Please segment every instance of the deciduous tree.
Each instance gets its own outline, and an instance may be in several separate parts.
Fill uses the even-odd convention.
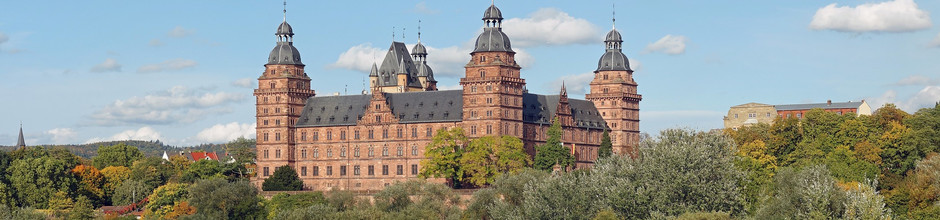
[[[432,142],[426,146],[425,156],[428,157],[421,161],[421,168],[419,176],[423,178],[443,178],[447,179],[448,183],[452,185],[458,184],[460,179],[459,172],[460,167],[459,162],[465,147],[468,142],[468,138],[464,134],[463,128],[455,127],[449,130],[445,129],[438,130],[437,134],[432,138]]]
[[[77,182],[75,177],[70,171],[72,167],[68,166],[65,161],[49,156],[42,156],[37,158],[26,158],[15,160],[7,170],[7,172],[14,194],[18,201],[20,206],[26,206],[40,208],[47,208],[50,196],[60,191],[65,192],[69,192],[75,188]]]
[[[223,179],[214,178],[216,179],[199,180],[190,187],[190,195],[189,204],[196,208],[200,214],[212,219],[260,219],[264,217],[264,211],[261,205],[261,199],[256,188],[246,181],[241,181],[229,182]]]
[[[125,145],[123,142],[115,145],[99,147],[96,156],[92,158],[93,163],[96,168],[102,169],[108,166],[123,166],[128,167],[132,166],[134,161],[143,158],[143,154],[139,151],[137,147]]]
[[[287,165],[276,168],[272,176],[264,180],[261,188],[265,191],[297,191],[302,190],[303,184],[296,172],[292,167]]]

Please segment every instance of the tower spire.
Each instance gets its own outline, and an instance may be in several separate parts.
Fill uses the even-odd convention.
[[[284,20],[286,23],[286,0],[284,0],[283,5],[283,14]]]
[[[26,147],[25,142],[22,127],[22,123],[21,121],[19,132],[18,138],[16,146],[19,147]]]
[[[615,3],[612,3],[612,29],[616,29],[616,18]]]
[[[421,20],[418,20],[418,27],[417,25],[418,30],[417,35],[418,35],[417,39],[420,44],[421,38]]]

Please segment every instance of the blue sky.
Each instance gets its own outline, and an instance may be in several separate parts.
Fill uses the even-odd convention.
[[[910,112],[940,100],[940,28],[935,18],[940,11],[940,1],[654,1],[530,1],[496,2],[505,17],[504,30],[512,41],[530,92],[554,95],[564,80],[572,97],[582,98],[603,50],[603,35],[611,29],[611,3],[616,3],[616,28],[624,35],[624,53],[630,58],[641,95],[641,131],[653,134],[664,128],[679,127],[706,129],[722,127],[722,117],[730,106],[751,102],[775,104],[863,100],[877,107],[889,101]],[[28,144],[83,143],[102,140],[157,139],[173,145],[185,146],[208,142],[221,143],[239,136],[254,136],[254,100],[251,91],[275,42],[274,31],[283,18],[281,1],[5,1],[0,4],[0,104],[0,145],[13,145],[21,120]],[[422,43],[429,47],[428,59],[442,88],[455,88],[473,42],[483,25],[481,18],[490,1],[289,1],[287,18],[296,33],[295,46],[299,49],[317,94],[360,93],[369,66],[380,60],[393,38],[411,45],[417,41],[418,20],[421,20]]]

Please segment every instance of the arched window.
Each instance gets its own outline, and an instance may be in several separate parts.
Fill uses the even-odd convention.
[[[418,149],[416,145],[413,145],[412,148],[412,154],[413,156],[417,156],[418,154]]]
[[[347,149],[346,147],[342,147],[340,151],[340,157],[346,157],[346,153]]]
[[[359,157],[360,155],[360,149],[357,145],[357,147],[355,147],[354,151],[354,155],[355,157]]]
[[[319,156],[319,152],[318,148],[314,148],[313,153],[313,157],[316,158]]]
[[[389,147],[385,146],[383,148],[382,156],[388,156],[388,148]]]
[[[368,156],[370,157],[374,157],[374,147],[370,146],[368,150]]]
[[[403,156],[403,148],[402,146],[398,146],[397,149],[397,156]]]
[[[302,158],[306,158],[307,154],[307,150],[306,149],[302,149],[301,152]]]
[[[332,149],[331,148],[327,148],[327,157],[331,157],[333,156],[332,151]]]

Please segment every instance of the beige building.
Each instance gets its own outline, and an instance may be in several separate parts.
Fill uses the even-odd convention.
[[[724,124],[725,128],[731,128],[736,130],[738,127],[762,123],[772,124],[774,119],[778,116],[785,118],[796,118],[801,119],[807,111],[818,108],[828,112],[832,112],[840,115],[847,114],[868,115],[872,115],[872,109],[864,99],[859,102],[847,101],[849,102],[834,102],[828,100],[824,103],[792,104],[772,105],[757,103],[750,103],[734,106],[729,109],[728,114],[724,118]]]

